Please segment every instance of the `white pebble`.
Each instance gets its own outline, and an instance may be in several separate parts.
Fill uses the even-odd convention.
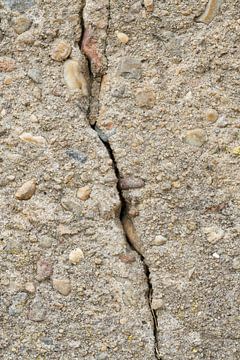
[[[77,264],[81,263],[80,262],[84,257],[84,255],[81,249],[79,248],[76,249],[71,251],[69,255],[69,262],[76,265]]]
[[[30,133],[25,132],[23,133],[19,136],[22,141],[30,143],[41,146],[45,146],[46,145],[46,141],[44,137],[40,136],[35,136]]]
[[[81,71],[79,62],[76,60],[67,60],[64,64],[64,79],[69,89],[81,89],[84,96],[88,96],[89,94],[87,82],[85,78],[85,77]]]
[[[31,198],[34,194],[36,190],[36,181],[34,180],[30,180],[26,182],[16,191],[15,196],[18,200],[27,200],[31,199]]]
[[[121,43],[126,44],[128,43],[129,39],[128,35],[122,32],[116,31],[116,35],[118,39]]]

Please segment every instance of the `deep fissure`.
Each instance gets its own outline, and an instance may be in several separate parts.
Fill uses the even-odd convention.
[[[149,267],[146,262],[144,255],[138,251],[133,245],[124,229],[123,223],[123,219],[128,213],[128,205],[120,185],[121,176],[114,153],[109,142],[102,139],[96,129],[96,122],[92,125],[90,121],[91,110],[91,106],[94,99],[92,93],[92,88],[94,80],[94,75],[91,68],[91,60],[85,55],[86,60],[88,65],[89,79],[90,77],[89,92],[90,93],[87,114],[87,119],[90,126],[97,134],[100,140],[105,147],[108,153],[109,157],[112,161],[113,167],[114,172],[117,179],[117,190],[119,195],[120,201],[121,207],[120,205],[119,219],[122,226],[123,231],[126,241],[130,248],[138,254],[141,261],[146,278],[148,288],[147,295],[148,304],[151,314],[153,327],[154,343],[154,350],[156,360],[161,360],[159,353],[158,344],[158,325],[156,311],[152,307],[152,298],[153,288],[151,280],[151,275]],[[84,16],[83,12],[86,5],[86,0],[85,0],[81,9],[80,19],[82,31],[79,46],[81,51],[85,30],[85,25]],[[109,12],[108,17],[107,34],[109,29],[110,13],[110,0],[109,1]],[[106,39],[104,53],[107,59],[106,53],[107,41],[107,37]],[[100,81],[100,85],[102,80],[103,76],[101,76]],[[97,101],[99,102],[99,93]],[[108,61],[107,66],[108,68]]]

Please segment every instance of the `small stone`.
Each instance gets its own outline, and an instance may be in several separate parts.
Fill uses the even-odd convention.
[[[138,89],[136,93],[136,103],[139,107],[152,108],[155,104],[156,98],[155,93],[153,90],[144,88],[142,89]]]
[[[234,270],[240,270],[240,257],[237,257],[233,259],[232,266]]]
[[[123,77],[129,79],[135,79],[139,80],[140,79],[142,74],[141,63],[138,59],[131,57],[123,57],[120,62],[118,69],[118,74]]]
[[[131,219],[126,215],[125,215],[122,220],[123,229],[124,229],[126,235],[129,240],[130,243],[137,252],[141,254],[142,252],[142,244],[140,239],[138,235],[134,225]]]
[[[34,179],[26,182],[19,188],[15,194],[15,197],[19,200],[27,200],[31,199],[31,198],[34,194],[36,190],[36,182]]]
[[[88,85],[85,77],[83,73],[81,70],[79,62],[76,60],[67,60],[64,64],[64,78],[65,82],[69,89],[81,89],[83,96],[88,96],[89,94]]]
[[[44,237],[40,237],[38,240],[39,244],[42,248],[50,248],[52,246],[53,240],[51,237],[47,236],[42,236]]]
[[[144,0],[144,5],[147,11],[152,12],[154,8],[154,1],[152,0]]]
[[[31,304],[28,316],[31,321],[39,322],[44,320],[46,316],[47,312],[46,310],[46,306],[41,299],[37,297],[38,298],[35,298],[32,304]]]
[[[36,290],[35,287],[34,283],[32,282],[27,282],[25,285],[25,290],[30,293],[33,294],[34,294]]]
[[[53,273],[53,267],[51,263],[48,260],[44,259],[40,259],[37,263],[37,277],[36,277],[38,281],[42,281],[48,279]]]
[[[71,291],[71,283],[69,279],[53,279],[53,288],[61,294],[65,296],[69,295]]]
[[[66,154],[72,159],[83,164],[84,163],[87,161],[87,156],[83,153],[76,150],[71,149],[67,149],[69,150],[66,150]]]
[[[224,231],[220,228],[214,226],[212,227],[208,227],[203,229],[206,235],[207,235],[207,239],[210,243],[214,244],[218,242],[218,241],[224,237]]]
[[[205,115],[207,120],[211,122],[215,122],[218,118],[218,112],[216,110],[212,109],[207,109]]]
[[[32,22],[27,16],[23,15],[18,17],[13,20],[13,27],[15,31],[17,34],[21,34],[28,30],[31,26]]]
[[[7,57],[0,57],[0,72],[10,72],[14,70],[15,70],[16,66],[14,59]]]
[[[195,147],[200,147],[204,144],[206,140],[205,135],[205,131],[201,129],[193,129],[195,130],[190,130],[186,132],[185,138],[185,142],[190,145],[197,146]]]
[[[12,304],[9,308],[9,315],[14,316],[19,315],[24,309],[25,304],[26,304],[27,299],[27,295],[25,292],[21,292],[14,296]]]
[[[153,310],[158,310],[163,308],[164,307],[164,303],[162,299],[153,299],[152,302],[152,306],[151,306]]]
[[[31,68],[33,69],[29,69],[28,74],[29,78],[33,80],[36,83],[41,83],[42,81],[42,74],[40,70],[35,68]]]
[[[164,245],[167,241],[167,238],[161,235],[157,235],[153,241],[152,244],[158,246]]]
[[[136,257],[134,255],[130,254],[121,254],[120,253],[119,258],[121,261],[122,262],[128,264],[130,264],[136,261]]]
[[[67,41],[63,40],[58,40],[53,46],[52,50],[51,51],[51,57],[53,60],[61,62],[61,61],[65,60],[70,56],[71,52],[71,46]]]
[[[8,7],[9,5],[10,9],[15,10],[20,12],[24,12],[25,11],[31,7],[35,4],[35,0],[4,0],[4,2]]]
[[[85,201],[88,199],[89,199],[91,193],[91,189],[87,186],[85,186],[83,187],[78,189],[77,194],[77,196],[80,200]]]
[[[35,136],[30,133],[24,132],[19,137],[22,141],[30,143],[35,145],[44,146],[46,145],[46,141],[44,137],[40,136]]]
[[[35,41],[35,39],[31,31],[32,30],[29,30],[21,34],[17,37],[17,41],[19,44],[26,45],[33,45],[33,44]]]
[[[69,262],[75,265],[80,263],[81,260],[84,259],[84,255],[82,250],[79,248],[76,249],[71,251],[69,255]]]
[[[143,180],[131,177],[127,178],[123,178],[119,180],[119,185],[120,189],[125,190],[140,188],[141,188],[145,186],[145,182]]]
[[[116,31],[116,35],[119,41],[124,44],[127,44],[129,40],[129,37],[127,36],[128,35],[122,32]]]
[[[221,258],[220,257],[218,253],[213,253],[212,257],[213,255],[213,258],[217,259]]]

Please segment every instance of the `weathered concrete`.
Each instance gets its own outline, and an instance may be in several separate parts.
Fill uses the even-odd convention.
[[[238,1],[179,1],[171,2],[115,0],[57,1],[5,1],[0,5],[0,88],[2,96],[0,100],[1,171],[0,190],[1,261],[0,266],[1,311],[0,352],[2,359],[180,359],[239,359],[238,293],[239,271],[239,126],[238,84],[239,52],[236,45],[239,37]]]

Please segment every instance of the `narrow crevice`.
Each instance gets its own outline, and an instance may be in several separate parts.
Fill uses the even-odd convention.
[[[151,280],[151,275],[149,267],[147,264],[143,255],[134,245],[129,238],[127,234],[124,230],[123,222],[123,218],[128,215],[128,205],[126,200],[124,197],[123,192],[121,188],[120,183],[121,178],[117,163],[113,151],[109,142],[108,141],[104,141],[99,137],[99,138],[104,145],[108,152],[109,156],[111,159],[113,164],[113,168],[117,179],[118,180],[117,184],[117,188],[121,204],[120,209],[119,217],[124,233],[125,238],[130,248],[138,254],[142,263],[144,271],[146,278],[148,288],[147,295],[148,304],[151,314],[153,323],[154,341],[155,342],[154,347],[155,355],[156,359],[161,360],[159,353],[158,346],[158,327],[157,316],[156,312],[152,307],[152,298],[153,288]],[[91,126],[96,132],[96,125]]]
[[[92,103],[95,99],[92,93],[92,88],[94,80],[94,75],[91,68],[91,60],[85,56],[88,66],[89,76],[90,82],[89,86],[90,94],[88,107],[87,112],[87,118],[90,126],[97,134],[100,140],[105,147],[108,153],[109,157],[112,161],[113,167],[114,172],[117,179],[117,189],[119,196],[120,200],[120,204],[119,219],[122,226],[123,231],[126,241],[130,248],[138,254],[142,264],[146,278],[147,286],[148,287],[147,296],[148,304],[152,319],[154,340],[154,347],[155,357],[157,360],[161,360],[159,353],[158,344],[158,325],[156,311],[152,307],[152,300],[153,288],[151,280],[151,275],[149,267],[146,262],[145,258],[141,252],[136,248],[129,238],[125,230],[124,231],[123,221],[124,217],[128,216],[128,205],[126,199],[124,198],[123,191],[120,185],[121,176],[114,153],[109,142],[102,139],[99,135],[97,129],[96,124],[91,124],[90,120]],[[82,48],[82,44],[84,37],[85,27],[84,16],[83,12],[86,4],[86,0],[83,3],[80,16],[82,30],[81,39],[79,45],[81,51]],[[104,54],[107,60],[106,50],[107,44],[107,37],[109,30],[111,4],[111,0],[109,0],[108,11],[109,9],[108,18],[108,23],[106,31],[107,32],[105,44]],[[102,74],[100,83],[101,83],[103,76]],[[108,66],[108,59],[107,61],[107,68]],[[97,100],[99,103],[99,98]]]

